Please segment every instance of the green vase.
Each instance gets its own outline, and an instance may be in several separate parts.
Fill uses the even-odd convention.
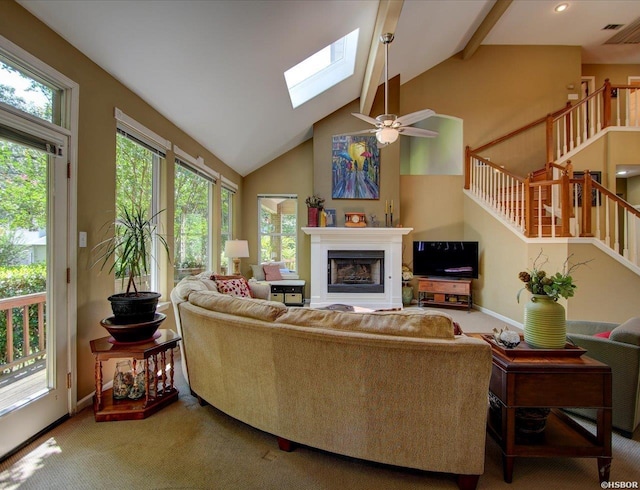
[[[402,289],[402,299],[403,305],[410,305],[413,299],[413,288],[410,286],[403,286]]]
[[[552,298],[546,295],[533,295],[530,301],[525,305],[524,320],[524,339],[527,344],[533,348],[556,349],[564,348],[566,344],[566,317],[564,307]]]

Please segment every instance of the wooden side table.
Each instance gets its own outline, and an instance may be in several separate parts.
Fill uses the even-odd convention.
[[[95,376],[96,392],[94,398],[94,413],[96,422],[126,420],[136,420],[143,419],[178,399],[178,390],[173,386],[174,378],[174,361],[173,350],[181,339],[173,330],[158,330],[160,335],[155,339],[139,343],[113,343],[112,338],[108,336],[90,341],[92,353],[95,357]],[[102,391],[103,378],[102,373],[102,361],[116,358],[124,358],[133,359],[133,370],[138,362],[145,362],[145,394],[138,400],[127,399],[119,400],[113,399],[113,389]],[[156,373],[160,371],[160,375],[152,376],[148,375],[151,365]],[[167,362],[167,352],[169,358]]]
[[[493,342],[488,342],[492,345],[493,364],[489,390],[498,401],[498,407],[489,411],[487,431],[500,445],[503,457],[504,481],[511,484],[515,457],[597,457],[599,481],[604,483],[609,479],[612,451],[611,440],[612,420],[611,367],[584,355],[561,357],[548,353],[532,354],[535,350],[521,344],[520,348],[530,351],[521,356],[499,346]],[[516,433],[516,410],[520,408],[532,408],[545,407],[551,409],[544,432],[533,437],[524,437]],[[595,436],[559,409],[572,407],[591,408],[597,409],[597,431]],[[473,336],[483,338],[483,334],[469,334]]]

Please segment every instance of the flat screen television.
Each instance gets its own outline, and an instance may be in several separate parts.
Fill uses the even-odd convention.
[[[478,242],[472,241],[413,241],[413,275],[461,278],[478,278]]]

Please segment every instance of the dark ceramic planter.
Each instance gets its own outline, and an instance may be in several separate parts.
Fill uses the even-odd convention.
[[[113,323],[121,325],[152,321],[154,318],[158,301],[161,295],[159,293],[147,291],[141,291],[136,294],[132,294],[128,295],[123,293],[111,295],[108,299],[111,303],[112,310],[114,315]]]
[[[166,315],[159,313],[153,315],[152,320],[137,323],[125,324],[119,324],[115,322],[115,317],[111,317],[104,319],[99,323],[111,334],[115,342],[123,343],[142,342],[151,340],[162,322],[166,319]]]

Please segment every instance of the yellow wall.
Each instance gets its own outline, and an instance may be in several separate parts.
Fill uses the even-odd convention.
[[[242,260],[241,269],[245,277],[252,277],[250,264],[259,264],[257,235],[258,237],[258,217],[257,194],[296,194],[298,198],[298,223],[302,226],[306,226],[307,218],[306,197],[313,193],[313,140],[308,141],[291,150],[269,164],[253,172],[244,179],[243,206],[243,228],[240,237],[249,241],[249,248],[250,258]],[[301,232],[298,235],[298,273],[302,279],[310,281],[310,243],[308,235]],[[305,293],[309,294],[310,286]]]
[[[306,224],[304,198],[314,192],[327,198],[327,207],[336,209],[340,225],[345,211],[362,211],[384,220],[384,201],[392,198],[397,205],[396,221],[415,230],[411,237],[430,239],[477,239],[481,241],[481,278],[474,282],[475,303],[519,322],[523,308],[515,303],[515,294],[520,286],[516,271],[528,267],[540,245],[523,246],[517,237],[463,196],[461,176],[400,176],[400,145],[392,145],[382,151],[381,201],[330,200],[331,135],[368,128],[349,113],[360,111],[356,100],[315,124],[313,138],[243,179],[207,150],[13,1],[0,4],[0,33],[80,85],[80,126],[78,150],[78,230],[88,231],[90,246],[95,243],[99,228],[113,215],[115,188],[115,120],[112,114],[115,106],[194,156],[202,156],[206,164],[240,185],[236,206],[236,236],[249,239],[251,257],[242,261],[243,272],[248,275],[248,265],[257,259],[257,193],[289,193],[299,195],[299,224]],[[626,75],[638,75],[638,66],[580,65],[580,47],[482,46],[471,59],[464,61],[456,55],[401,86],[398,78],[391,81],[390,111],[403,114],[429,107],[440,113],[461,118],[464,122],[464,143],[473,147],[484,144],[565,105],[571,84],[579,88],[581,74],[596,74],[598,87],[606,75],[615,83],[626,83]],[[630,316],[635,305],[626,291],[638,291],[632,277],[592,246],[585,252],[577,245],[554,247],[543,246],[555,259],[575,249],[584,256],[597,258],[592,267],[580,272],[579,294],[570,302],[569,317],[620,320]],[[88,269],[88,249],[80,249],[77,268],[78,304],[78,396],[82,398],[93,390],[93,361],[89,348],[89,340],[106,334],[97,322],[110,314],[106,297],[113,292],[113,277]],[[540,131],[532,131],[519,141],[508,167],[517,173],[540,167],[544,161]],[[308,280],[309,242],[305,234],[299,234],[300,275]],[[602,302],[594,301],[590,291],[615,290],[615,297]],[[379,91],[372,114],[381,114],[383,101]],[[168,153],[165,178],[173,171],[173,153]],[[165,200],[170,211],[173,191],[167,183]],[[411,239],[407,238],[404,261],[410,262]],[[506,151],[496,149],[490,157],[498,162]],[[172,233],[170,218],[167,233]]]
[[[77,332],[78,380],[78,399],[83,398],[94,390],[93,359],[89,346],[89,340],[108,334],[99,324],[100,319],[112,315],[106,298],[115,291],[113,276],[89,268],[91,247],[95,245],[100,237],[103,224],[113,218],[115,203],[115,145],[116,123],[113,109],[117,107],[140,123],[178,146],[191,155],[203,157],[207,165],[240,185],[236,219],[240,227],[242,214],[242,181],[240,175],[229,168],[214,155],[156,111],[144,101],[82,54],[16,3],[3,0],[0,4],[0,34],[80,85],[77,175],[77,218],[78,230],[87,231],[89,247],[79,249],[77,266],[78,316]],[[164,174],[164,201],[168,207],[166,232],[170,236],[173,231],[173,189],[167,176],[172,174],[174,157],[173,152],[168,152]],[[171,286],[172,278],[168,277],[163,288],[166,295]],[[111,370],[105,367],[105,378],[110,379]],[[174,76],[168,68],[166,76]],[[168,320],[165,326],[171,326],[172,322]]]

